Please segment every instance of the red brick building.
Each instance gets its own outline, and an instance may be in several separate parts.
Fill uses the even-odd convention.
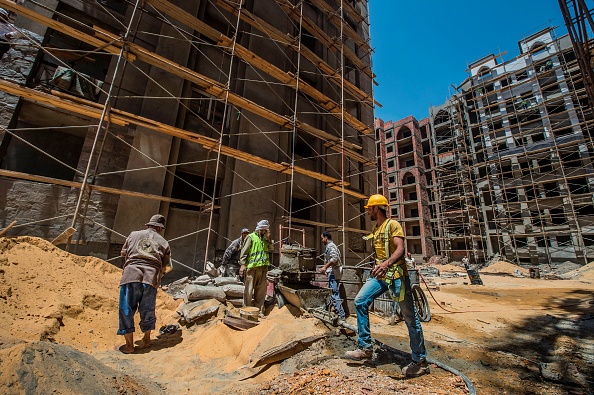
[[[420,121],[411,116],[395,122],[376,119],[375,124],[380,170],[378,174],[378,188],[380,193],[387,197],[390,203],[389,215],[402,224],[406,237],[406,251],[411,253],[417,261],[435,254],[435,249],[432,239],[431,217],[435,217],[432,211],[429,189],[435,177],[433,173],[434,164],[431,154],[431,144],[429,136],[430,126],[428,117]]]

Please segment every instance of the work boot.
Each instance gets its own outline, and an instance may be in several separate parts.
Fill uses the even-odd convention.
[[[429,364],[427,363],[426,359],[416,362],[413,361],[402,369],[402,372],[405,377],[417,377],[425,374],[429,374],[430,372]]]
[[[372,348],[367,348],[365,349],[359,348],[357,349],[352,351],[348,351],[345,353],[345,357],[349,359],[356,360],[372,359],[373,352]]]

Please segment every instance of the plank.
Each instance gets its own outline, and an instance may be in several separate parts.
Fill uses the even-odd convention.
[[[111,121],[123,121],[140,126],[162,133],[177,137],[200,144],[205,148],[213,150],[218,149],[219,141],[181,129],[143,117],[122,111],[110,114]],[[6,81],[0,79],[0,89],[12,94],[20,96],[25,94],[38,102],[50,104],[60,108],[79,113],[92,108],[84,104],[86,100],[78,98],[76,102],[57,97]],[[221,144],[221,154],[276,171],[286,173],[290,165],[283,163],[277,163]],[[297,166],[293,166],[294,171],[330,184],[332,189],[341,191],[341,180],[319,173],[307,170]],[[345,188],[345,193],[365,200],[367,196],[355,191]],[[107,187],[93,186],[96,190],[107,190]],[[101,114],[95,110],[90,112],[100,118]]]
[[[7,226],[4,229],[0,230],[0,237],[4,236],[13,226],[17,224],[17,222],[18,221],[14,220]]]

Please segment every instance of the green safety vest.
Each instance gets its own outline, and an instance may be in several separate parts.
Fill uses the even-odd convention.
[[[385,276],[384,281],[389,286],[396,279],[405,277],[405,274],[402,265],[404,262],[403,258],[391,266],[388,270]],[[384,244],[386,259],[390,256],[389,243],[389,233],[390,223],[391,219],[387,219],[387,222],[384,231]],[[390,295],[393,300],[397,302],[401,302],[404,298],[405,294],[405,289],[403,281],[401,284],[400,291],[398,295],[393,294],[391,289],[388,287]],[[373,233],[362,238],[368,240],[373,239],[375,245],[375,241]],[[382,262],[376,259],[376,264],[380,264]]]
[[[268,247],[268,240],[262,240],[255,232],[248,235],[252,241],[250,250],[247,258],[246,269],[251,269],[257,267],[268,266],[270,265]]]

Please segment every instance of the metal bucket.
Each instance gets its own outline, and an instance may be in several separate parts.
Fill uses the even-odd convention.
[[[260,310],[258,307],[248,306],[250,307],[243,307],[239,309],[240,314],[241,318],[243,318],[252,321],[258,322]]]
[[[480,277],[478,270],[468,269],[467,272],[469,278],[471,283],[471,285],[483,285],[482,279]]]
[[[287,302],[293,305],[304,309],[315,308],[325,308],[332,291],[328,288],[320,288],[312,286],[308,284],[291,284],[291,287],[279,284],[278,288]]]
[[[419,274],[418,269],[409,269],[408,272],[410,280],[410,284],[412,285],[416,284],[420,284],[420,278]]]

